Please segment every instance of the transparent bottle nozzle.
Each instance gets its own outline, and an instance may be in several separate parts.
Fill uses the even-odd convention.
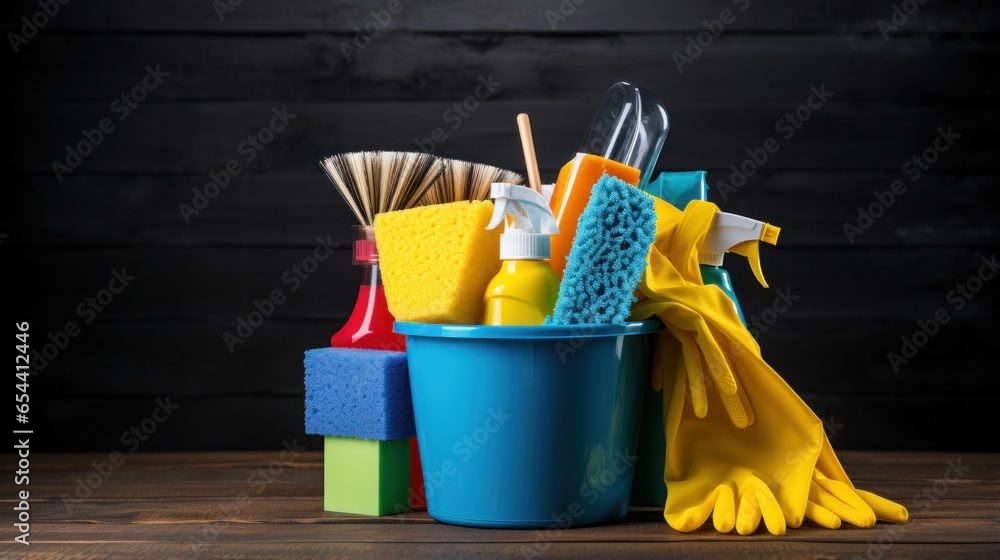
[[[579,152],[597,155],[640,170],[639,188],[643,187],[650,178],[669,130],[669,119],[665,106],[653,92],[627,82],[614,83],[603,98],[599,107],[582,142]]]

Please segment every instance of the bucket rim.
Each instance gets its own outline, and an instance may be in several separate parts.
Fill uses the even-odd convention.
[[[409,336],[436,338],[487,339],[507,339],[516,340],[600,338],[649,334],[658,332],[663,325],[659,320],[649,320],[629,322],[623,325],[599,324],[516,326],[465,325],[406,322],[398,321],[394,322],[394,332]]]

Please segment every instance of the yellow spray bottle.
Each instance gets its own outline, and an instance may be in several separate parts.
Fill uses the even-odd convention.
[[[505,233],[500,237],[500,257],[503,262],[500,271],[489,284],[484,294],[485,311],[483,321],[484,325],[541,325],[554,308],[559,290],[559,278],[548,262],[550,255],[550,236],[559,232],[555,219],[544,197],[530,188],[504,183],[494,183],[491,187],[491,197],[495,202],[494,216],[487,229],[495,228],[507,221]]]

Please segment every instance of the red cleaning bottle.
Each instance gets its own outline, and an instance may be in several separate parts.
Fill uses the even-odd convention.
[[[379,269],[379,260],[372,226],[353,226],[355,237],[353,244],[353,264],[362,267],[363,276],[354,308],[346,324],[330,338],[331,347],[368,349],[405,352],[405,336],[393,332],[394,319],[388,309]]]
[[[393,331],[394,318],[389,311],[380,275],[378,254],[375,242],[374,230],[373,226],[353,226],[354,231],[353,254],[353,264],[362,267],[362,280],[354,308],[346,324],[330,338],[330,347],[351,348],[405,352],[406,337]],[[411,438],[410,445],[411,466],[410,477],[410,509],[421,509],[426,507],[423,479],[416,438]]]

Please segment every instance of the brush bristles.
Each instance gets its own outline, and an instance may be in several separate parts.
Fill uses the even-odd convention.
[[[348,204],[362,225],[373,225],[375,214],[406,209],[418,205],[443,171],[443,163],[432,155],[418,152],[363,151],[333,155],[320,161],[320,165]]]
[[[420,202],[421,205],[440,204],[465,200],[488,200],[492,183],[509,183],[523,185],[525,181],[522,176],[514,172],[487,165],[445,158],[438,158],[443,164],[443,171]]]

